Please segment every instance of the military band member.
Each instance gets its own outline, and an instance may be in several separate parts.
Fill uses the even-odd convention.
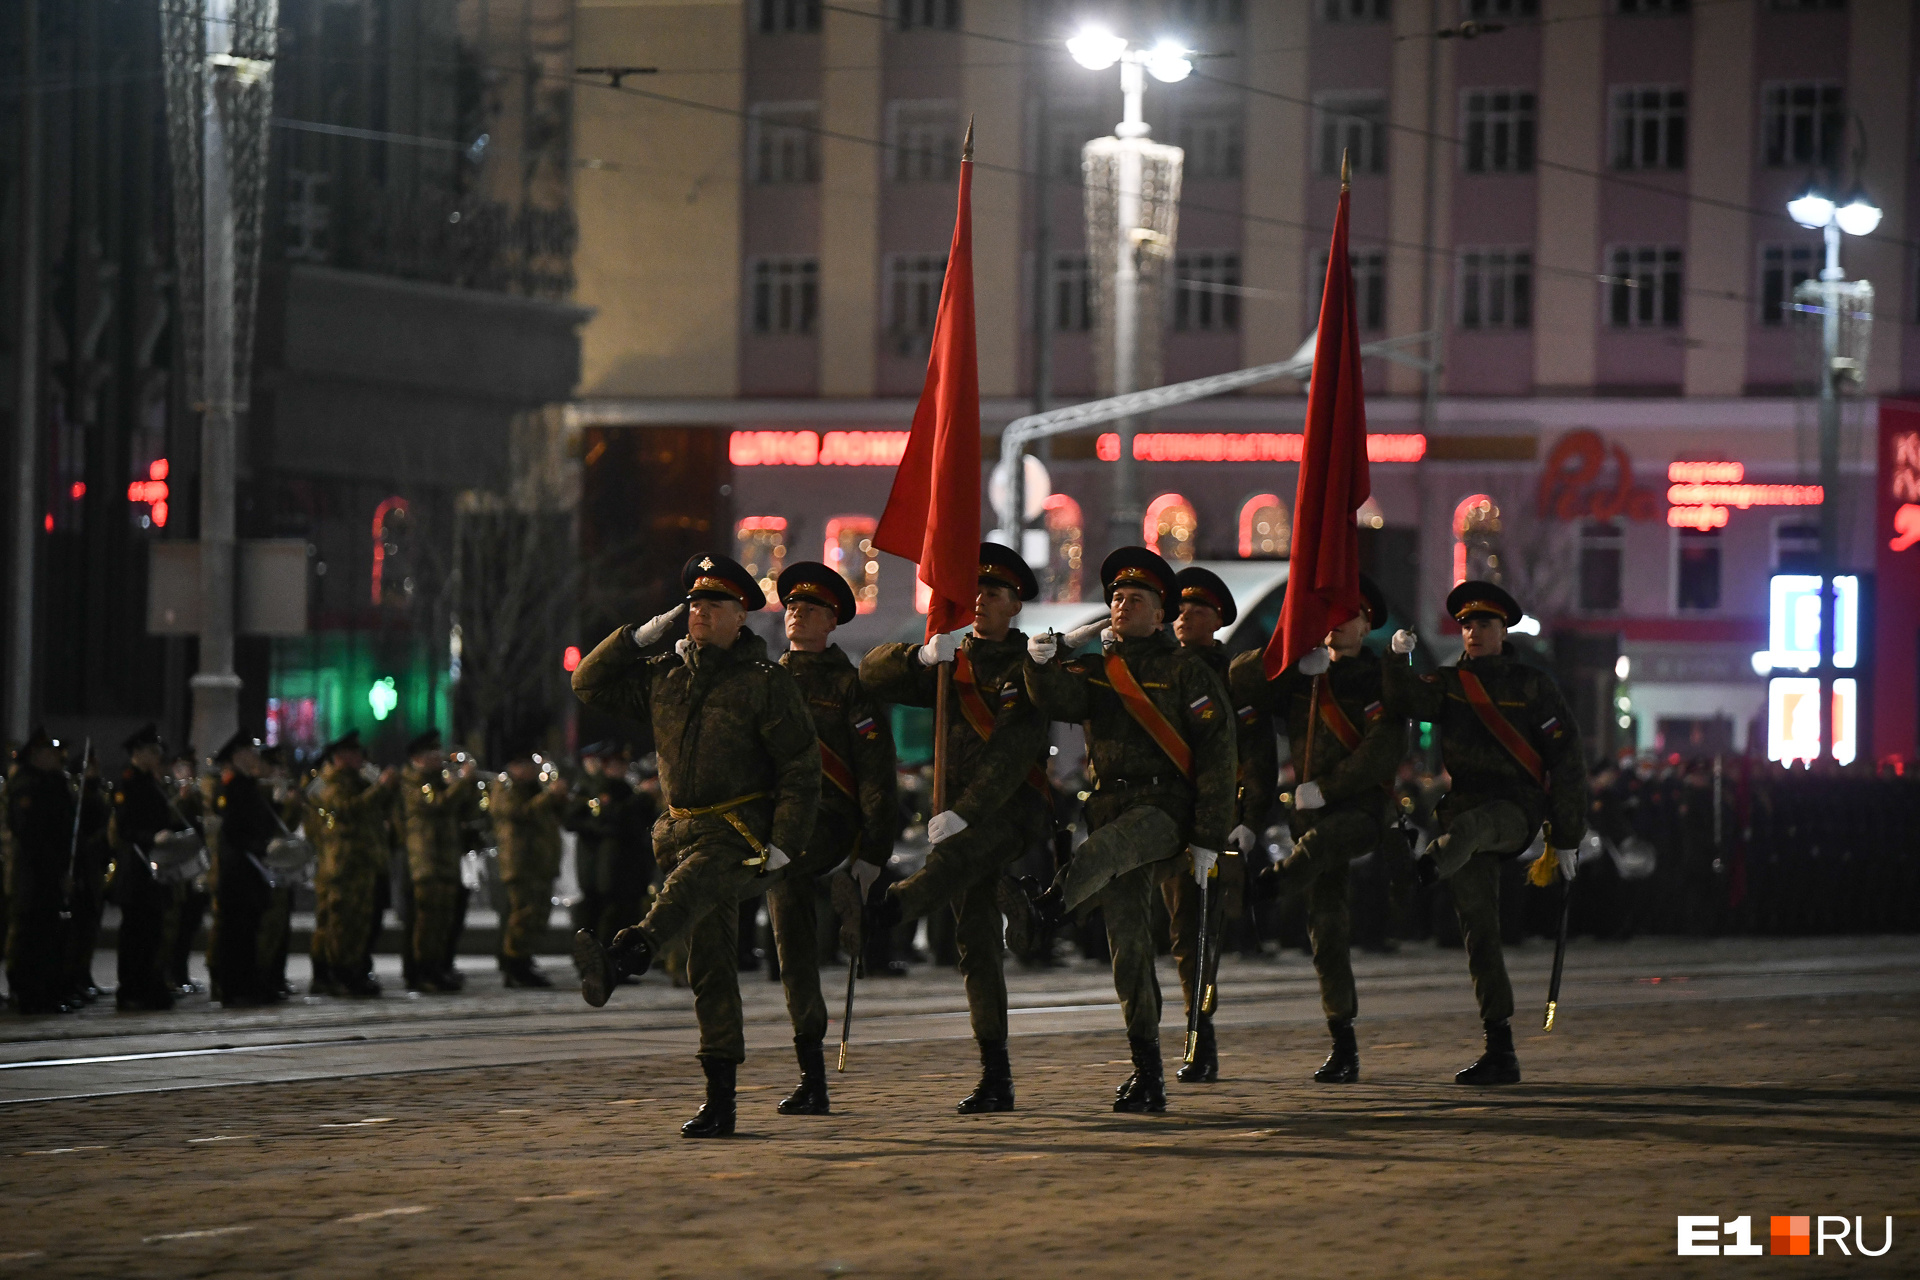
[[[1451,887],[1485,1034],[1485,1054],[1455,1077],[1463,1085],[1515,1084],[1522,1078],[1509,1023],[1515,1005],[1501,947],[1498,896],[1500,863],[1525,851],[1544,822],[1555,847],[1576,850],[1585,832],[1587,777],[1577,724],[1561,691],[1548,674],[1519,662],[1506,634],[1524,615],[1513,597],[1494,583],[1468,580],[1448,594],[1447,610],[1460,626],[1465,649],[1457,665],[1420,678],[1404,660],[1384,665],[1386,702],[1389,714],[1438,724],[1450,789],[1436,811],[1442,832],[1419,863],[1424,881],[1445,880]],[[1395,654],[1411,654],[1417,638],[1403,630],[1392,638]]]
[[[167,935],[163,948],[168,978],[178,997],[201,993],[205,989],[191,977],[190,962],[194,944],[205,924],[209,957],[218,938],[210,911],[218,874],[218,864],[210,864],[204,875],[181,878],[171,886],[172,905],[167,916]],[[217,823],[211,826],[204,821],[211,807],[218,775],[200,770],[196,749],[190,744],[177,754],[169,766],[169,793],[179,814],[206,840],[210,855],[217,837]]]
[[[605,946],[624,923],[636,920],[643,914],[646,891],[655,870],[650,829],[658,812],[652,797],[629,780],[629,750],[622,741],[608,740],[582,750],[583,777],[576,786],[566,825],[577,834],[576,863],[582,896],[574,911],[576,929],[585,927]]]
[[[260,936],[273,893],[265,860],[267,844],[281,833],[268,797],[257,779],[262,769],[258,741],[243,731],[231,736],[213,758],[220,771],[212,808],[220,820],[213,917],[215,924],[208,962],[215,992],[225,1006],[256,1005],[279,998],[277,982],[269,992],[260,957]]]
[[[397,794],[399,771],[388,767],[373,781],[367,777],[365,752],[357,728],[325,746],[320,774],[310,789],[311,803],[305,827],[317,853],[315,880],[316,917],[312,943],[312,994],[376,998],[382,988],[372,972],[371,951],[380,881],[387,876],[390,823]]]
[[[296,886],[285,876],[277,876],[262,924],[259,953],[264,989],[273,992],[276,999],[285,999],[294,994],[286,976]],[[290,773],[285,747],[277,744],[260,748],[261,769],[260,782],[275,817],[275,838],[289,837],[303,825],[307,798]]]
[[[1047,893],[1047,916],[1103,910],[1112,953],[1114,978],[1127,1028],[1134,1072],[1118,1091],[1114,1111],[1159,1112],[1165,1109],[1164,1078],[1158,1039],[1161,1005],[1150,922],[1151,897],[1156,880],[1169,875],[1209,875],[1235,823],[1236,751],[1234,723],[1224,686],[1204,659],[1180,648],[1163,628],[1176,577],[1162,557],[1142,547],[1124,547],[1109,555],[1100,572],[1110,605],[1110,637],[1101,656],[1056,661],[1059,639],[1049,634],[1029,640],[1025,676],[1029,696],[1048,718],[1087,726],[1089,767],[1096,783],[1086,808],[1090,835]]]
[[[156,880],[148,859],[161,832],[184,832],[191,828],[172,801],[172,781],[165,773],[163,744],[155,725],[147,724],[123,742],[130,759],[116,787],[110,837],[114,855],[113,893],[123,912],[118,941],[116,1006],[123,1010],[163,1010],[173,1008],[174,990],[168,979],[169,918],[173,904],[172,889]]]
[[[71,1012],[64,958],[62,912],[78,799],[65,770],[67,756],[61,744],[37,726],[19,751],[17,767],[5,783],[6,823],[12,839],[7,863],[5,961],[11,1004],[21,1014],[58,1014]]]
[[[1354,1083],[1360,1076],[1355,1029],[1357,998],[1350,957],[1352,927],[1348,895],[1349,863],[1375,850],[1390,820],[1391,788],[1405,744],[1404,722],[1384,715],[1380,659],[1363,646],[1368,632],[1388,619],[1386,600],[1371,580],[1361,576],[1362,609],[1348,618],[1337,618],[1322,647],[1311,650],[1273,680],[1265,678],[1262,653],[1250,651],[1234,661],[1228,684],[1241,721],[1254,725],[1246,771],[1247,811],[1263,813],[1271,806],[1278,775],[1272,720],[1281,719],[1286,728],[1296,786],[1289,821],[1294,847],[1286,860],[1262,874],[1254,892],[1265,898],[1305,893],[1312,952],[1333,1051],[1312,1078],[1321,1083]]]
[[[929,854],[921,871],[881,891],[865,930],[869,936],[944,907],[954,910],[959,961],[982,1069],[978,1085],[956,1108],[962,1114],[1011,1111],[1015,1101],[1008,1051],[1007,993],[1002,958],[1002,899],[1012,889],[1005,872],[1048,832],[1051,794],[1045,773],[1047,722],[1028,698],[1021,675],[1027,637],[1013,625],[1025,602],[1038,596],[1038,584],[1024,560],[1009,547],[982,543],[973,628],[962,643],[945,634],[924,645],[888,644],[872,649],[860,666],[860,681],[877,699],[928,708],[936,703],[939,662],[953,662],[945,756],[947,807],[928,821]],[[1028,950],[1029,911],[1016,893],[1004,931],[1017,954]],[[834,882],[843,918],[848,914],[848,886]]]
[[[401,817],[413,898],[409,948],[413,971],[412,988],[428,993],[453,993],[464,985],[457,974],[453,951],[461,898],[460,860],[463,852],[461,825],[465,812],[478,796],[474,765],[467,761],[457,774],[449,773],[439,731],[427,730],[407,743],[408,765],[400,777]]]
[[[489,799],[498,850],[500,876],[506,890],[508,911],[502,922],[499,963],[505,987],[548,988],[553,984],[534,964],[534,947],[544,935],[551,912],[553,883],[558,873],[561,854],[560,823],[567,805],[568,785],[556,772],[543,781],[543,761],[529,748],[521,747],[508,759],[506,774],[491,790]]]
[[[706,1103],[681,1132],[690,1139],[729,1136],[735,1131],[735,1074],[746,1053],[738,980],[738,904],[808,845],[820,800],[821,757],[804,698],[791,675],[768,657],[766,643],[745,626],[748,614],[765,606],[765,596],[749,571],[723,555],[704,555],[689,560],[682,570],[683,605],[638,627],[622,627],[600,643],[572,674],[575,693],[586,706],[649,722],[659,751],[661,787],[669,808],[654,830],[656,855],[670,870],[645,920],[621,931],[606,948],[584,929],[575,935],[575,957],[587,1003],[599,1007],[624,975],[643,973],[663,950],[685,939],[700,1036],[699,1055],[707,1085]],[[665,642],[682,611],[687,615],[687,638],[670,649]]]
[[[105,882],[111,854],[107,836],[112,809],[112,790],[100,772],[98,751],[90,751],[83,765],[83,796],[79,838],[73,861],[73,879],[66,944],[67,1002],[77,1007],[94,1003],[103,993],[94,981],[93,966],[106,899]]]

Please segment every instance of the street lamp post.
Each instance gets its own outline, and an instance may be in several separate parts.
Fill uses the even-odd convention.
[[[1083,67],[1096,72],[1120,65],[1124,115],[1108,145],[1113,160],[1113,240],[1108,245],[1089,244],[1091,262],[1102,252],[1112,254],[1113,286],[1111,290],[1112,395],[1140,390],[1141,286],[1140,264],[1142,252],[1171,253],[1171,235],[1158,235],[1143,216],[1149,150],[1171,152],[1172,184],[1177,200],[1179,150],[1149,144],[1150,127],[1143,120],[1142,105],[1146,74],[1168,84],[1183,81],[1193,68],[1186,49],[1175,41],[1162,40],[1150,48],[1131,48],[1125,39],[1099,27],[1089,26],[1067,42],[1068,53]],[[1115,547],[1139,540],[1142,515],[1132,449],[1138,420],[1127,418],[1115,423],[1120,447],[1114,466],[1109,541]],[[1101,140],[1089,144],[1089,160]]]
[[[1787,205],[1789,214],[1800,226],[1823,231],[1825,261],[1821,276],[1821,353],[1818,398],[1819,469],[1822,492],[1819,547],[1821,585],[1821,614],[1819,664],[1820,757],[1828,760],[1834,757],[1833,661],[1837,626],[1837,593],[1834,580],[1839,568],[1839,464],[1840,442],[1839,378],[1845,373],[1840,357],[1842,289],[1845,274],[1840,263],[1842,234],[1865,236],[1877,228],[1883,212],[1858,188],[1844,203],[1837,203],[1816,184],[1811,184]]]

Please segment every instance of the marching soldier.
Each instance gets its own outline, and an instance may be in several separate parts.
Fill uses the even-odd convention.
[[[474,801],[478,790],[472,761],[465,762],[456,776],[449,774],[439,731],[428,729],[407,744],[408,764],[401,777],[401,816],[413,896],[409,951],[414,973],[409,988],[436,994],[457,992],[463,984],[457,973],[452,950],[461,901],[460,861],[463,849],[460,828],[465,808]]]
[[[258,741],[243,731],[231,736],[213,758],[220,771],[213,807],[221,822],[213,917],[216,923],[209,958],[212,980],[221,1001],[227,1007],[261,1004],[278,998],[278,986],[268,991],[260,954],[260,936],[273,893],[265,859],[267,844],[280,833],[269,796],[259,786],[258,775],[262,768]]]
[[[1051,793],[1045,773],[1047,723],[1026,694],[1021,665],[1028,638],[1013,625],[1025,602],[1038,596],[1038,584],[1024,560],[1008,546],[982,542],[973,628],[961,645],[943,633],[925,645],[887,644],[873,649],[861,663],[860,680],[873,696],[888,702],[932,708],[937,701],[938,663],[953,662],[950,714],[945,749],[947,808],[928,821],[928,857],[921,871],[884,890],[868,913],[867,937],[949,905],[955,914],[955,939],[982,1070],[977,1087],[956,1106],[960,1115],[1012,1111],[1015,1100],[1008,1050],[1007,992],[1002,962],[1002,902],[1007,905],[1008,940],[1018,954],[1028,950],[1032,914],[1006,878],[1007,869],[1048,833]],[[855,910],[851,884],[832,883],[844,923]]]
[[[1102,908],[1110,942],[1115,984],[1127,1026],[1134,1072],[1117,1092],[1115,1112],[1160,1112],[1165,1110],[1164,1078],[1158,1039],[1161,1006],[1149,909],[1155,880],[1166,875],[1209,875],[1233,827],[1237,786],[1235,730],[1224,685],[1205,660],[1179,647],[1163,630],[1168,600],[1175,596],[1175,574],[1163,558],[1142,547],[1122,547],[1108,556],[1100,571],[1110,605],[1110,636],[1102,656],[1056,662],[1060,640],[1051,634],[1030,639],[1024,677],[1032,700],[1048,718],[1087,725],[1089,768],[1096,781],[1086,809],[1090,835],[1042,899],[1047,917]],[[1174,865],[1184,851],[1190,851],[1190,865]]]
[[[398,771],[388,767],[372,782],[366,775],[366,759],[357,728],[325,746],[320,775],[312,787],[307,829],[318,853],[315,877],[316,918],[312,942],[312,994],[372,998],[380,996],[381,986],[372,973],[371,951],[380,880],[387,875],[389,825],[397,788]]]
[[[172,783],[163,770],[164,748],[156,727],[151,722],[124,741],[130,759],[116,788],[110,838],[114,853],[113,889],[123,913],[118,938],[117,1007],[123,1010],[164,1010],[173,1008],[174,990],[168,979],[167,945],[173,902],[172,887],[157,880],[148,859],[162,833],[185,833],[190,827],[171,800]]]
[[[573,689],[585,705],[650,722],[659,751],[661,788],[669,808],[654,830],[656,854],[670,871],[645,920],[618,933],[607,948],[584,930],[574,936],[583,997],[597,1008],[626,974],[643,974],[660,952],[686,939],[707,1101],[681,1132],[690,1139],[731,1136],[735,1129],[735,1073],[745,1054],[737,959],[738,903],[791,859],[785,851],[806,849],[820,800],[820,753],[805,702],[791,675],[768,658],[765,642],[745,626],[748,614],[765,606],[765,596],[748,570],[723,555],[689,559],[682,572],[684,603],[638,627],[621,627],[601,643],[573,672]],[[686,613],[688,637],[669,650],[665,640],[679,614]]]
[[[766,896],[802,1082],[778,1107],[782,1114],[829,1114],[823,1047],[829,1017],[819,977],[818,879],[845,863],[863,893],[874,883],[892,852],[897,813],[894,745],[885,708],[862,685],[857,669],[830,637],[834,629],[856,617],[855,596],[843,575],[821,562],[797,562],[783,571],[777,583],[789,648],[778,660],[798,684],[818,735],[822,772],[821,802],[807,847],[781,874]]]
[[[1465,650],[1457,665],[1419,678],[1406,662],[1389,662],[1383,672],[1388,713],[1438,724],[1450,787],[1437,812],[1442,832],[1419,862],[1424,881],[1447,880],[1452,890],[1485,1034],[1485,1054],[1455,1077],[1463,1085],[1517,1084],[1521,1076],[1509,1021],[1515,1004],[1501,949],[1498,897],[1500,863],[1525,851],[1544,822],[1552,845],[1576,850],[1585,832],[1587,778],[1578,729],[1563,694],[1549,675],[1517,661],[1506,634],[1524,615],[1512,596],[1495,584],[1468,580],[1447,596],[1447,611],[1460,625]],[[1403,629],[1392,638],[1395,654],[1411,654],[1417,637]]]
[[[1379,657],[1364,648],[1365,635],[1388,618],[1385,598],[1364,574],[1360,580],[1363,610],[1336,623],[1321,648],[1313,649],[1271,682],[1265,676],[1259,650],[1242,655],[1232,665],[1228,684],[1241,721],[1250,726],[1245,812],[1262,815],[1272,806],[1278,773],[1272,718],[1284,718],[1296,782],[1289,822],[1294,847],[1285,861],[1263,873],[1254,891],[1264,899],[1305,892],[1312,951],[1333,1050],[1312,1078],[1321,1083],[1354,1083],[1360,1075],[1355,1029],[1357,998],[1350,957],[1352,926],[1348,899],[1349,863],[1378,847],[1390,819],[1391,789],[1404,748],[1404,722],[1384,715]]]
[[[7,867],[7,927],[4,958],[12,1005],[21,1014],[68,1014],[62,912],[78,802],[64,768],[66,759],[62,745],[37,726],[19,751],[17,768],[6,783],[6,821],[12,840]]]
[[[498,850],[498,866],[508,901],[508,911],[502,922],[499,964],[506,988],[550,988],[551,982],[534,964],[534,944],[544,935],[551,912],[553,884],[561,858],[560,823],[567,806],[568,784],[557,773],[543,783],[543,761],[529,749],[521,748],[509,759],[505,776],[498,780],[489,797]]]

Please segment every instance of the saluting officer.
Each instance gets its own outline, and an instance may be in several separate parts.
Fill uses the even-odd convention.
[[[765,606],[764,594],[751,574],[725,555],[696,556],[683,567],[684,602],[639,627],[623,626],[598,645],[573,673],[573,689],[585,705],[650,722],[659,752],[660,780],[669,811],[656,825],[655,854],[670,871],[647,917],[603,946],[585,929],[575,935],[575,957],[587,1003],[599,1007],[624,975],[644,973],[657,955],[684,939],[689,943],[688,970],[700,1032],[699,1055],[707,1085],[706,1103],[681,1132],[692,1139],[731,1136],[735,1127],[735,1081],[746,1052],[738,980],[738,901],[764,888],[764,877],[789,863],[788,852],[806,849],[820,801],[821,758],[806,704],[792,676],[769,658],[765,641],[746,627],[747,615]],[[688,636],[672,649],[665,643],[680,613],[686,612]]]
[[[1122,547],[1107,557],[1100,570],[1110,607],[1110,637],[1103,636],[1103,655],[1056,662],[1059,638],[1050,634],[1030,639],[1024,673],[1029,695],[1048,718],[1087,725],[1089,765],[1096,782],[1086,810],[1090,835],[1043,898],[1045,913],[1104,911],[1115,981],[1127,1027],[1134,1072],[1117,1092],[1115,1112],[1164,1112],[1164,1078],[1158,1039],[1161,1005],[1150,922],[1151,897],[1156,879],[1171,875],[1208,876],[1236,823],[1236,735],[1224,685],[1205,660],[1178,646],[1163,628],[1170,600],[1176,598],[1175,573],[1160,555],[1141,547]],[[1185,850],[1191,861],[1174,865]]]
[[[959,645],[946,633],[921,646],[903,643],[879,645],[861,662],[860,681],[878,698],[904,705],[934,707],[937,697],[939,662],[953,662],[945,761],[948,808],[932,816],[926,829],[930,847],[922,870],[878,894],[865,929],[868,937],[949,905],[955,914],[959,963],[983,1072],[975,1090],[957,1105],[961,1114],[1011,1111],[1015,1101],[1008,1052],[1007,993],[1001,952],[1003,903],[1008,907],[1006,937],[1017,954],[1028,951],[1031,912],[1006,877],[1006,870],[1047,834],[1052,796],[1046,774],[1047,722],[1028,697],[1021,674],[1027,637],[1012,625],[1026,601],[1038,596],[1038,583],[1022,558],[1010,548],[988,541],[980,546],[977,595],[971,634]],[[842,922],[856,912],[850,884],[833,882]]]
[[[1509,1023],[1515,1004],[1501,948],[1498,898],[1500,863],[1525,851],[1544,822],[1554,846],[1574,851],[1585,834],[1587,777],[1578,728],[1562,692],[1549,674],[1518,661],[1506,634],[1524,615],[1513,597],[1494,583],[1468,580],[1448,594],[1447,610],[1460,626],[1465,650],[1457,665],[1420,678],[1403,662],[1388,662],[1383,670],[1388,713],[1438,724],[1450,790],[1437,806],[1441,833],[1418,864],[1426,882],[1446,880],[1452,889],[1485,1034],[1485,1054],[1455,1077],[1458,1083],[1477,1085],[1515,1084],[1522,1078]],[[1403,629],[1392,638],[1394,653],[1411,654],[1417,637]]]
[[[388,836],[399,774],[390,767],[370,781],[357,728],[328,744],[322,754],[322,772],[309,791],[312,801],[306,828],[317,854],[315,881],[316,916],[312,944],[312,994],[376,998],[382,989],[372,972],[371,954],[380,880],[388,873]]]
[[[1358,1009],[1350,955],[1349,864],[1378,847],[1390,818],[1391,788],[1405,746],[1403,721],[1384,715],[1381,660],[1363,645],[1368,632],[1387,621],[1387,603],[1375,583],[1361,575],[1362,610],[1336,622],[1325,641],[1271,681],[1265,678],[1262,653],[1254,650],[1234,660],[1229,687],[1242,722],[1256,726],[1249,740],[1250,759],[1245,773],[1249,812],[1264,813],[1272,802],[1278,774],[1272,718],[1284,718],[1296,782],[1289,821],[1294,848],[1286,860],[1262,874],[1254,892],[1266,898],[1305,892],[1311,944],[1333,1051],[1312,1078],[1321,1083],[1353,1083],[1360,1077],[1354,1022]]]

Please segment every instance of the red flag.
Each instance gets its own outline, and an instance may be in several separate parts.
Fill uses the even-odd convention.
[[[1280,619],[1263,656],[1268,678],[1277,676],[1307,651],[1321,644],[1329,631],[1365,606],[1359,587],[1359,554],[1356,512],[1370,494],[1361,356],[1348,253],[1349,193],[1343,186],[1331,242],[1311,378],[1293,520],[1289,578]]]
[[[936,320],[926,377],[905,450],[874,538],[874,546],[918,563],[918,579],[931,589],[926,633],[928,638],[970,624],[979,581],[981,444],[978,373],[971,250],[971,124],[960,164],[957,214]]]

